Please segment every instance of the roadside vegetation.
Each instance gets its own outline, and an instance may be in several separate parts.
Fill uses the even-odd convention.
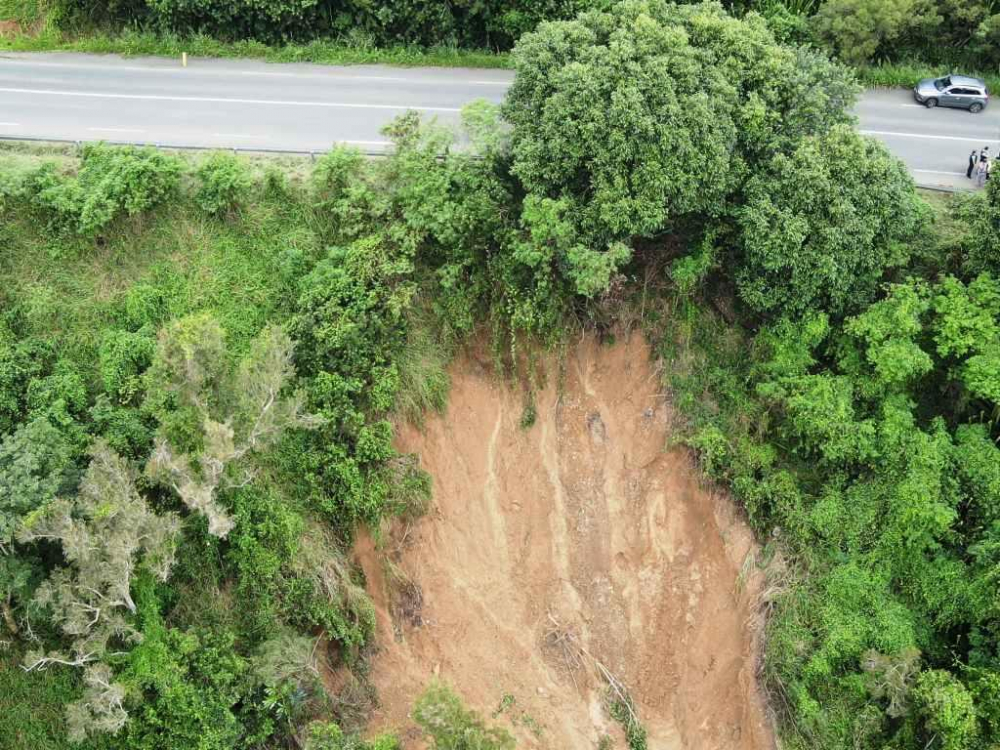
[[[472,336],[488,335],[501,368],[582,324],[606,333],[637,317],[662,354],[664,379],[683,418],[679,428],[707,475],[729,487],[766,546],[756,563],[768,577],[765,679],[786,747],[986,750],[1000,743],[1000,612],[996,592],[1000,538],[1000,181],[975,195],[928,203],[887,150],[851,129],[849,111],[858,90],[852,71],[812,49],[782,44],[760,14],[736,18],[717,5],[632,1],[523,34],[512,55],[518,76],[502,109],[478,102],[463,114],[470,149],[452,150],[455,136],[409,113],[386,128],[395,151],[379,162],[340,148],[295,173],[222,155],[192,161],[152,150],[88,147],[76,158],[40,162],[33,153],[7,150],[0,160],[0,734],[26,748],[393,748],[395,738],[357,739],[374,700],[365,677],[373,646],[374,611],[347,553],[357,528],[426,509],[431,485],[412,459],[393,450],[393,424],[446,404],[450,353]],[[413,713],[435,748],[507,748],[511,739],[434,684]],[[608,702],[636,748],[647,740],[629,705]],[[329,671],[348,676],[329,687]]]
[[[131,56],[154,56],[179,58],[183,52],[194,58],[244,58],[276,63],[307,63],[337,65],[380,64],[411,67],[416,66],[490,68],[508,68],[512,65],[509,54],[447,46],[426,46],[396,44],[388,46],[375,46],[363,39],[316,40],[299,44],[268,44],[253,40],[223,41],[204,34],[184,35],[137,29],[113,30],[68,30],[51,23],[28,33],[16,30],[6,35],[0,34],[0,51],[15,52],[69,52]]]

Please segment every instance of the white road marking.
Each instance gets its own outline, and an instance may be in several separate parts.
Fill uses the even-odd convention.
[[[93,132],[102,132],[125,133],[142,133],[146,131],[140,129],[115,128],[113,127],[88,127],[87,130]]]
[[[21,125],[20,123],[8,122],[0,122],[0,127],[20,127]]]
[[[996,139],[981,137],[967,137],[936,135],[923,134],[889,131],[865,130],[860,130],[859,132],[866,135],[897,137],[921,139],[960,141],[978,143],[996,143],[1000,142]]]
[[[385,76],[375,76],[340,74],[333,71],[329,74],[311,73],[298,73],[263,71],[237,71],[238,75],[247,76],[277,77],[304,78],[330,80],[338,79],[345,80],[394,82],[412,84],[413,83],[427,85],[446,85],[454,82],[453,81]],[[454,81],[461,84],[484,86],[501,86],[506,87],[510,86],[511,81],[463,80]],[[217,73],[222,71],[204,71],[210,73]]]
[[[344,80],[392,82],[426,85],[446,85],[454,83],[483,86],[509,86],[511,81],[469,80],[446,81],[414,77],[363,75],[340,73],[332,66],[329,73],[299,73],[268,71],[250,71],[215,69],[200,69],[190,67],[195,62],[196,58],[189,58],[189,67],[149,67],[120,65],[98,65],[87,63],[85,68],[90,69],[150,73],[160,73],[184,75],[231,75],[267,77],[283,77],[331,80],[339,79]],[[8,63],[62,68],[81,69],[80,63],[64,63],[6,58],[0,58],[0,64]],[[319,66],[323,63],[313,63]]]
[[[185,96],[126,94],[85,91],[63,91],[43,89],[33,89],[2,87],[0,93],[27,94],[31,95],[135,100],[150,101],[163,101],[272,106],[337,108],[344,109],[368,109],[402,111],[409,110],[456,113],[461,112],[460,108],[423,106],[402,104],[370,104],[310,101],[253,99]]]
[[[249,134],[237,134],[215,133],[212,137],[233,138],[242,138],[246,139],[259,138],[263,139],[266,137],[264,136]]]
[[[936,170],[914,169],[911,171],[918,173],[934,174],[954,176],[965,176],[965,172],[938,171]]]

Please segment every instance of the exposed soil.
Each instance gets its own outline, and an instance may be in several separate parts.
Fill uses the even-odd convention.
[[[739,572],[754,540],[726,497],[699,484],[697,470],[684,450],[666,450],[671,419],[641,336],[604,347],[588,336],[561,361],[552,358],[545,388],[535,395],[537,421],[523,428],[524,392],[499,384],[486,364],[466,357],[455,364],[447,415],[430,418],[423,431],[402,425],[397,447],[418,454],[434,482],[434,510],[410,528],[396,528],[377,550],[370,538],[361,538],[356,550],[378,610],[381,647],[370,675],[382,701],[372,718],[373,729],[396,729],[414,748],[417,735],[408,714],[416,697],[435,676],[454,687],[468,705],[513,731],[521,748],[590,749],[607,733],[624,749],[621,730],[605,711],[606,670],[630,692],[652,748],[768,750],[775,745],[754,675],[759,646],[752,605],[759,582],[753,575],[741,587]]]
[[[40,18],[29,24],[23,24],[15,20],[0,20],[0,38],[23,36],[37,36],[45,25],[45,18]]]

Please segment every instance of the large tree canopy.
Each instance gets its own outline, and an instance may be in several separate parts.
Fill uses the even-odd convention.
[[[839,127],[822,136],[806,138],[792,154],[779,153],[747,183],[744,205],[737,212],[742,255],[738,277],[741,296],[756,312],[782,311],[801,314],[818,306],[836,314],[859,309],[874,296],[885,269],[903,263],[910,252],[904,241],[911,239],[919,224],[921,213],[913,184],[904,166],[875,141],[858,136],[851,128]]]
[[[683,6],[659,0],[628,0],[606,11],[585,13],[572,21],[546,23],[521,39],[515,51],[517,74],[503,112],[512,125],[512,170],[530,194],[563,202],[565,215],[572,218],[582,243],[600,252],[636,236],[651,236],[682,225],[685,219],[709,220],[725,215],[747,179],[763,161],[792,150],[800,137],[825,134],[832,126],[850,121],[847,109],[857,90],[845,70],[812,53],[779,44],[760,17],[733,18],[717,2]],[[585,276],[569,256],[567,262],[581,292],[592,292]],[[576,253],[582,263],[607,269]]]

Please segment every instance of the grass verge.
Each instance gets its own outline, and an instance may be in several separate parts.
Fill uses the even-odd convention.
[[[908,63],[884,64],[857,68],[857,75],[863,85],[873,88],[911,88],[919,79],[937,77],[953,73],[959,73],[984,79],[991,91],[1000,92],[1000,75],[957,67],[935,66],[914,62]]]
[[[512,59],[508,54],[448,47],[425,48],[412,46],[398,46],[383,48],[350,45],[337,40],[317,40],[309,43],[272,46],[253,41],[223,42],[204,35],[185,37],[133,30],[112,34],[101,32],[83,35],[71,35],[47,26],[36,34],[17,34],[0,37],[0,52],[51,52],[55,51],[136,56],[179,57],[183,51],[192,57],[251,59],[282,63],[296,62],[337,65],[380,64],[399,66],[462,67],[504,69],[512,67]]]

